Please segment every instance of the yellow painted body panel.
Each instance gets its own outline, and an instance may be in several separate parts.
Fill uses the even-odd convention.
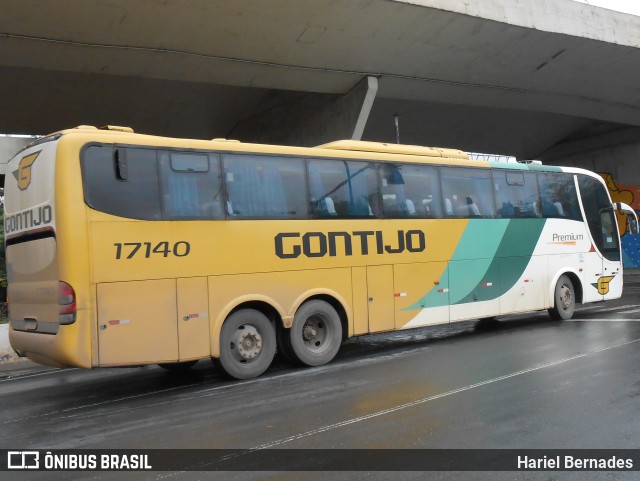
[[[389,265],[371,266],[367,267],[368,304],[369,312],[369,332],[380,332],[394,330],[394,303],[393,280],[393,266]]]
[[[428,324],[437,324],[449,321],[448,310],[448,282],[446,278],[446,272],[447,262],[431,262],[429,263],[401,264],[394,266],[394,275],[395,311],[396,315],[395,322],[395,328],[402,328],[416,316],[415,311],[403,311],[405,307],[418,303],[426,293],[435,288],[443,291],[439,295],[442,299],[442,304],[446,305],[446,309],[434,312]],[[426,307],[423,302],[422,307]]]
[[[367,276],[367,267],[354,267],[352,270],[352,280],[353,296],[352,300],[353,318],[353,335],[365,334],[369,332],[368,318],[369,314],[368,307]]]
[[[338,141],[312,148],[262,144],[255,144],[217,138],[212,140],[183,139],[114,131],[90,129],[70,129],[59,132],[64,135],[60,141],[75,146],[81,146],[90,142],[115,143],[157,147],[231,151],[242,152],[269,153],[273,154],[326,157],[373,160],[422,163],[428,163],[489,168],[489,164],[484,161],[470,159],[467,154],[459,150],[452,149],[347,140]]]
[[[101,255],[93,251],[88,239],[87,208],[83,201],[83,190],[81,174],[79,166],[79,150],[83,142],[63,137],[58,141],[55,174],[55,208],[57,223],[56,234],[58,262],[60,279],[73,286],[76,294],[78,314],[76,322],[68,326],[61,326],[60,331],[72,331],[73,335],[65,335],[65,339],[75,338],[74,344],[61,348],[61,350],[75,351],[79,362],[69,364],[85,367],[96,366],[98,361],[95,289],[91,279],[90,256]]]
[[[403,325],[402,300],[393,295],[399,288],[416,293],[424,280],[402,267],[421,263],[433,275],[450,258],[468,220],[395,219],[297,220],[143,221],[121,218],[92,210],[85,203],[79,157],[86,144],[95,143],[148,146],[159,148],[194,149],[265,153],[325,158],[362,159],[489,168],[486,162],[470,160],[458,151],[412,147],[403,149],[346,143],[312,149],[203,140],[176,139],[86,128],[64,131],[56,144],[55,177],[56,253],[59,279],[74,287],[77,300],[77,322],[60,328],[54,337],[10,330],[13,345],[27,346],[31,359],[48,364],[88,367],[168,362],[220,356],[219,335],[222,324],[230,312],[242,303],[259,301],[269,304],[288,328],[298,307],[312,296],[330,296],[344,307],[347,336],[393,329]],[[277,255],[278,234],[299,234],[280,239],[282,251],[289,255],[301,248],[301,236],[308,233],[342,232],[352,237],[352,253],[340,237],[335,241],[335,252],[316,257],[302,255],[286,258]],[[409,231],[423,232],[426,246],[422,251],[394,253],[400,238]],[[160,243],[183,249],[180,256],[152,252]],[[369,237],[358,236],[357,232],[372,232]],[[129,257],[134,245],[139,245],[136,254]]]
[[[165,362],[172,362],[178,360],[178,344],[176,310],[176,281],[172,279],[152,280],[98,284],[97,291],[99,342],[99,364],[103,366]]]
[[[177,278],[177,314],[179,349],[179,361],[184,361],[208,357],[210,356],[210,333],[209,329],[210,321],[208,299],[208,282],[206,277]]]
[[[293,221],[281,220],[197,221],[157,221],[153,222],[120,220],[112,216],[90,211],[90,232],[92,249],[101,254],[92,256],[91,265],[94,282],[109,282],[139,279],[143,274],[145,278],[164,278],[297,270],[322,269],[375,265],[441,261],[449,260],[468,221],[463,219],[446,220],[416,219],[392,220],[305,220]],[[384,246],[397,247],[398,232],[413,230],[425,232],[426,246],[423,252],[378,253],[375,237],[371,234],[368,239],[368,254],[362,254],[359,237],[352,235],[352,255],[345,255],[342,240],[336,242],[336,256],[328,254],[320,257],[307,257],[302,253],[296,258],[279,258],[276,254],[276,235],[285,232],[344,232],[381,231]],[[124,248],[121,259],[116,259],[116,243],[141,243],[150,242],[154,246],[160,242],[190,242],[190,254],[180,257],[152,254],[146,258],[144,245],[131,259],[126,258],[132,249]],[[284,250],[291,253],[303,243],[298,237],[281,240]]]

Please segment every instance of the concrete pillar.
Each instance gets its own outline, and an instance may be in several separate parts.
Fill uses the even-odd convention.
[[[313,146],[340,139],[361,139],[368,118],[378,89],[377,77],[367,77],[361,81],[347,94],[342,95],[278,91],[269,91],[255,109],[254,113],[234,127],[227,137],[247,142],[302,146]]]

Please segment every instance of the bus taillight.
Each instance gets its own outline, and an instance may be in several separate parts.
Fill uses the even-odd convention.
[[[76,318],[76,297],[74,289],[67,283],[59,280],[59,323],[62,325],[66,325],[74,323]]]

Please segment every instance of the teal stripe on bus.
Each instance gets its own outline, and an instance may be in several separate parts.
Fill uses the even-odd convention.
[[[494,257],[480,280],[461,298],[450,297],[450,304],[458,304],[496,299],[510,290],[522,275],[530,261],[545,224],[546,219],[512,219],[505,233]]]
[[[511,289],[523,273],[531,259],[546,220],[542,219],[496,219],[494,220],[470,220],[468,225],[441,279],[440,285],[434,287],[415,303],[402,310],[411,310],[495,299]],[[449,288],[449,297],[443,296],[437,291],[445,287]],[[451,280],[452,270],[455,278]]]

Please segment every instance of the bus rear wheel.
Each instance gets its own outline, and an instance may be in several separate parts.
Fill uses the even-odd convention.
[[[576,307],[575,300],[576,298],[573,284],[570,278],[565,274],[559,277],[554,293],[554,306],[549,311],[552,318],[558,320],[569,320],[573,315]]]
[[[276,336],[274,327],[265,315],[255,309],[242,309],[230,315],[223,324],[220,337],[220,364],[228,375],[237,379],[248,379],[256,377],[265,372],[270,365],[275,355],[276,349]]]
[[[312,300],[302,305],[295,314],[293,324],[289,332],[290,336],[291,352],[299,363],[309,366],[319,366],[330,362],[336,355],[341,345],[342,339],[342,327],[339,315],[329,303],[321,300]]]
[[[280,326],[277,330],[277,347],[278,345],[277,353],[286,361],[293,364],[298,363],[298,359],[293,351],[291,344],[290,334],[290,330]]]

